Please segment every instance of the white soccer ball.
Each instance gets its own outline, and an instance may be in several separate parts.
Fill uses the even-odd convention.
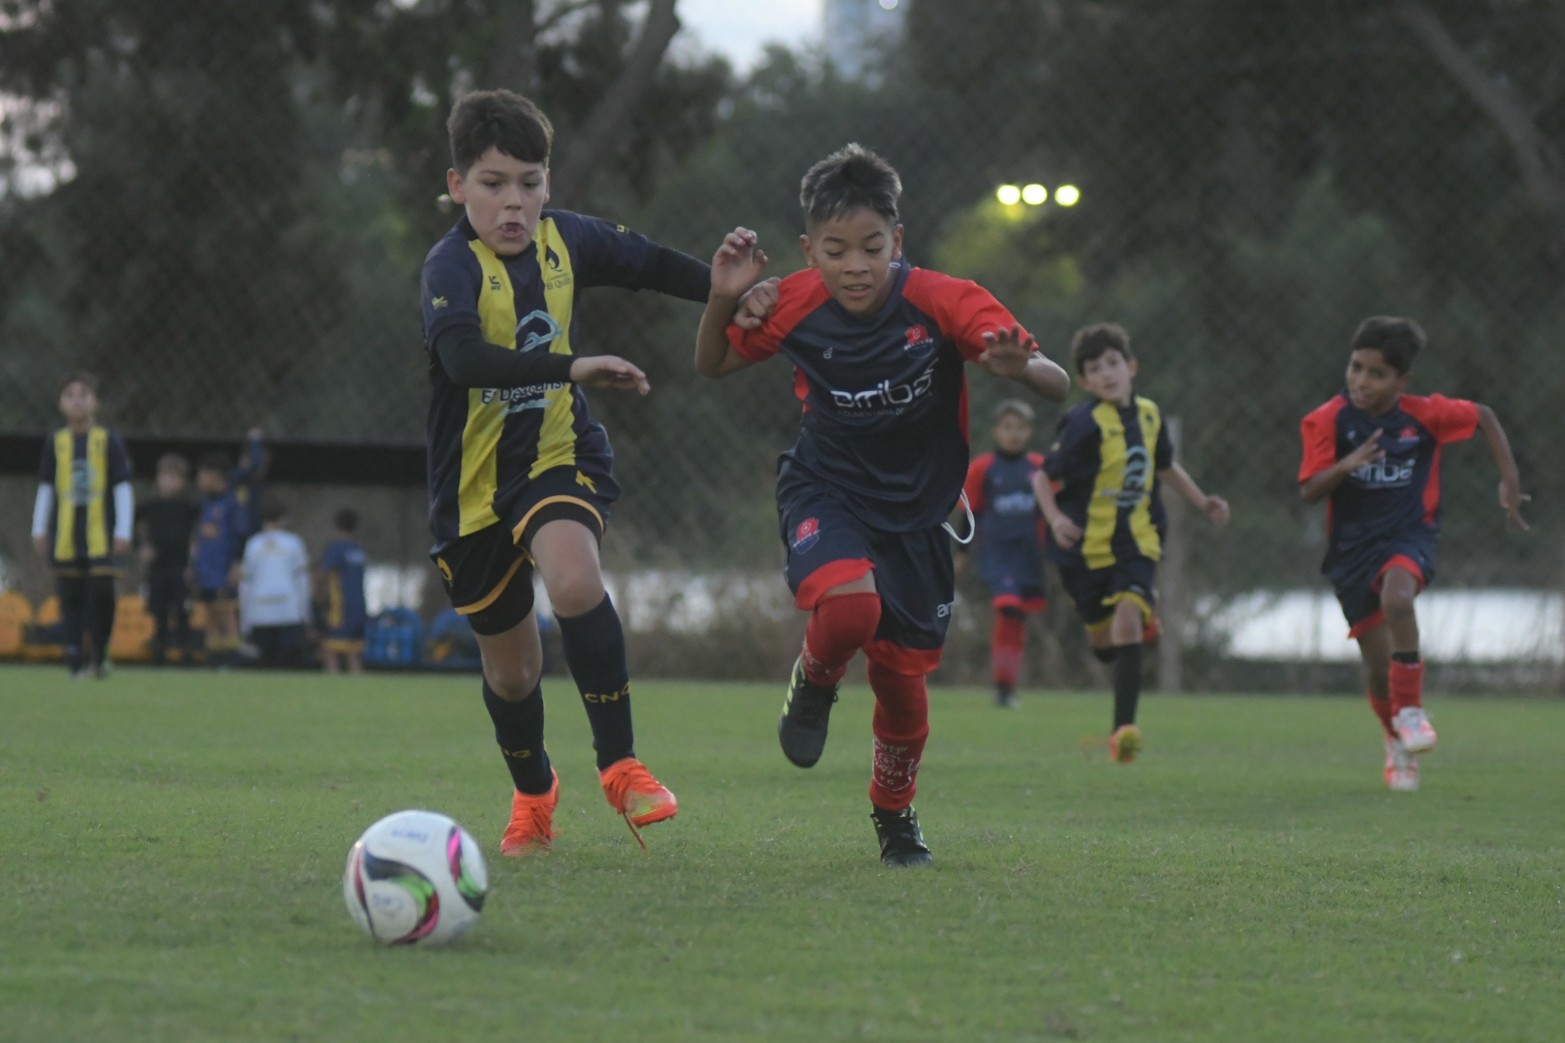
[[[476,923],[488,889],[487,869],[480,850],[470,835],[451,818],[433,811],[407,810],[388,815],[371,825],[350,849],[344,873],[343,892],[351,916],[379,944],[442,945],[461,937]]]

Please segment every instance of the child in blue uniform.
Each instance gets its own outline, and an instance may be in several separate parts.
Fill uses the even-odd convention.
[[[996,406],[992,434],[995,449],[975,457],[970,465],[963,490],[975,520],[974,546],[980,580],[990,593],[992,610],[991,662],[996,704],[1009,709],[1017,705],[1015,690],[1025,646],[1026,615],[1043,612],[1047,608],[1043,556],[1046,530],[1032,484],[1043,463],[1042,454],[1027,449],[1032,437],[1034,412],[1026,402],[1009,398]],[[969,555],[958,553],[959,573]]]
[[[1344,389],[1305,417],[1301,425],[1303,456],[1298,475],[1300,494],[1307,504],[1328,499],[1328,548],[1321,570],[1331,581],[1365,665],[1368,699],[1385,732],[1384,782],[1394,791],[1416,791],[1421,780],[1416,755],[1433,749],[1438,738],[1422,706],[1423,671],[1414,598],[1434,578],[1440,509],[1439,472],[1442,446],[1482,434],[1500,473],[1499,502],[1509,524],[1525,530],[1518,470],[1502,425],[1489,407],[1466,400],[1405,394],[1414,358],[1428,343],[1423,329],[1411,319],[1381,316],[1366,319],[1354,334]]]
[[[334,536],[324,549],[315,574],[315,595],[320,605],[319,623],[322,628],[321,650],[324,669],[328,673],[361,674],[367,617],[365,591],[366,558],[356,536],[359,520],[358,513],[350,508],[341,508],[334,516]]]
[[[1160,496],[1161,485],[1169,484],[1219,528],[1229,521],[1229,505],[1221,497],[1205,494],[1174,458],[1174,449],[1157,403],[1135,394],[1133,382],[1139,371],[1127,331],[1115,323],[1103,323],[1080,328],[1072,339],[1072,361],[1090,398],[1066,413],[1033,486],[1051,533],[1048,555],[1058,568],[1061,584],[1077,606],[1095,655],[1114,666],[1114,713],[1108,748],[1113,761],[1128,765],[1143,746],[1136,716],[1142,684],[1142,646],[1155,609],[1155,574],[1166,532],[1166,518]]]
[[[952,551],[943,523],[957,503],[969,462],[964,364],[970,362],[1054,401],[1063,398],[1070,382],[1061,368],[1042,356],[1018,321],[981,286],[903,264],[899,174],[878,155],[854,143],[814,165],[800,184],[806,233],[799,238],[809,267],[780,281],[776,306],[759,330],[732,325],[742,295],[759,281],[766,259],[752,230],[735,229],[716,252],[695,354],[697,372],[719,378],[781,353],[796,367],[795,389],[804,407],[799,438],[779,461],[776,497],[788,579],[798,607],[811,614],[778,729],[784,755],[800,768],[816,764],[824,748],[829,714],[850,659],[864,648],[874,697],[871,813],[885,865],[910,867],[931,861],[912,804],[929,723],[925,677],[939,663],[954,595]]]

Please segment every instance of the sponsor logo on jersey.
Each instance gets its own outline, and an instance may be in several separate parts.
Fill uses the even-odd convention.
[[[887,411],[900,412],[928,394],[932,386],[935,367],[932,363],[912,380],[904,383],[894,384],[887,380],[882,380],[868,389],[857,391],[831,390],[833,405],[840,409],[858,411]]]
[[[801,522],[796,528],[790,543],[792,550],[797,553],[805,553],[815,546],[820,537],[820,525],[818,519],[812,517]]]
[[[523,317],[516,326],[517,350],[521,352],[533,351],[541,347],[546,347],[553,341],[561,336],[563,331],[558,321],[544,309],[535,309]]]
[[[915,356],[921,356],[933,349],[935,343],[927,328],[922,324],[913,324],[907,328],[904,350],[908,353]]]

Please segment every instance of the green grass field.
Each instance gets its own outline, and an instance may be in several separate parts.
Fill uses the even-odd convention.
[[[1030,695],[1018,713],[994,710],[980,691],[936,688],[918,806],[937,865],[921,872],[881,868],[867,814],[869,695],[861,682],[847,686],[824,761],[806,773],[785,763],[773,737],[782,686],[641,683],[634,692],[641,755],[683,801],[678,819],[648,831],[645,857],[597,789],[584,715],[565,682],[549,683],[549,744],[562,779],[560,836],[550,857],[515,862],[494,855],[509,806],[507,781],[473,679],[399,676],[357,679],[123,670],[105,682],[70,683],[59,669],[0,669],[0,862],[5,872],[0,930],[0,1039],[24,1041],[413,1040],[1557,1040],[1565,1030],[1562,948],[1565,907],[1565,791],[1559,770],[1565,703],[1537,700],[1431,700],[1442,746],[1424,759],[1423,793],[1386,793],[1376,727],[1359,698],[1149,697],[1141,713],[1149,750],[1128,769],[1083,757],[1077,740],[1107,725],[1107,695]],[[349,844],[376,817],[407,806],[440,809],[466,824],[490,855],[491,892],[480,924],[460,945],[442,950],[376,948],[348,919],[339,878]]]

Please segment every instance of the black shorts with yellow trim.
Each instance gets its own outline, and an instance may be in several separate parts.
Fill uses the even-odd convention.
[[[619,488],[610,476],[584,473],[572,467],[553,468],[528,483],[499,523],[435,546],[429,554],[439,570],[449,598],[456,612],[466,617],[476,634],[500,634],[519,624],[533,609],[531,541],[541,527],[555,520],[579,521],[601,540],[612,503],[618,498]]]
[[[1097,569],[1091,569],[1082,564],[1060,564],[1058,568],[1061,584],[1074,603],[1089,632],[1108,625],[1119,602],[1132,599],[1140,607],[1144,622],[1151,620],[1155,606],[1155,576],[1157,563],[1151,559],[1137,556]]]
[[[52,567],[58,579],[82,579],[105,576],[120,578],[123,570],[113,557],[102,558],[79,558],[67,560],[52,559]]]

